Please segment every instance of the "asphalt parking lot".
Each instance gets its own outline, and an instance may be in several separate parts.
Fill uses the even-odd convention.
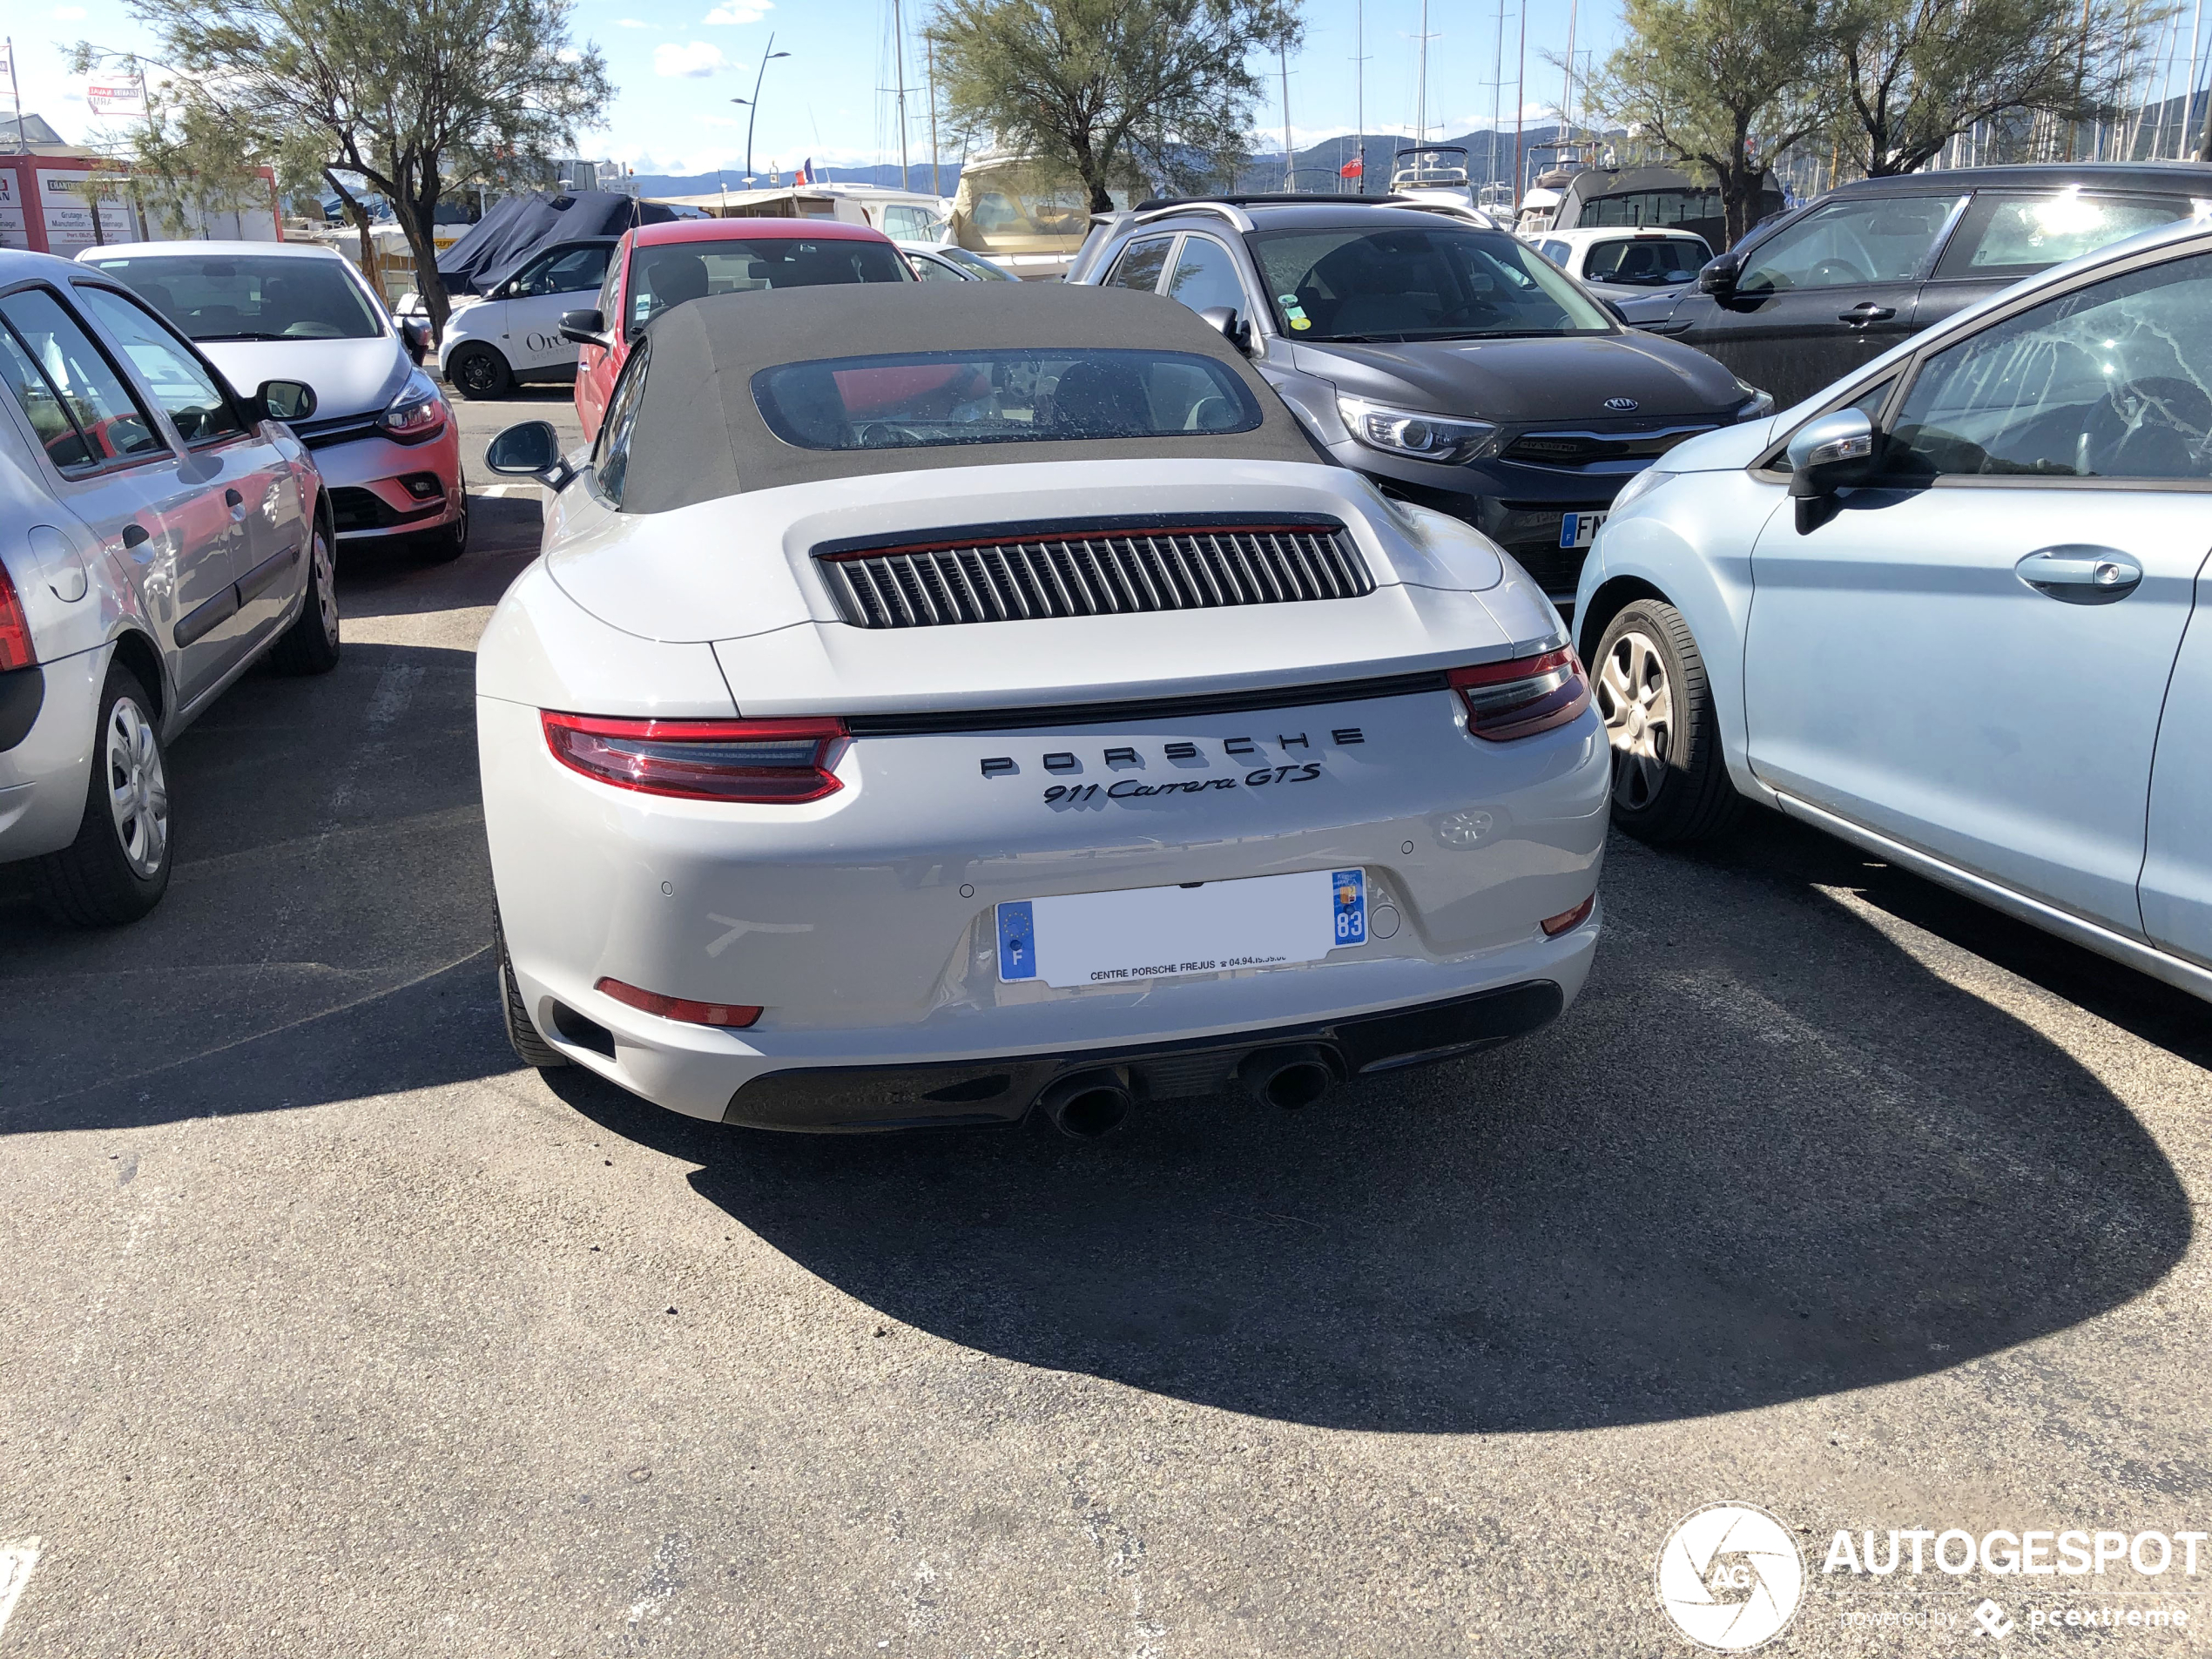
[[[1603,887],[1608,932],[1583,1000],[1548,1031],[1501,1052],[1356,1085],[1300,1115],[1190,1101],[1096,1146],[1038,1129],[893,1138],[782,1137],[698,1125],[575,1075],[519,1069],[501,1034],[475,774],[470,653],[491,606],[535,552],[539,507],[530,491],[476,503],[474,544],[459,563],[425,568],[402,553],[341,555],[345,658],[328,678],[253,674],[176,745],[170,763],[180,861],[165,902],[127,930],[78,934],[49,925],[0,870],[0,1548],[37,1539],[0,1655],[1660,1655],[1691,1651],[1660,1614],[1653,1564],[1670,1528],[1698,1506],[1730,1498],[1763,1506],[1799,1534],[1807,1589],[1776,1650],[1803,1655],[1967,1653],[2000,1645],[1975,1626],[1993,1597],[2024,1626],[2007,1645],[2205,1651],[2212,1554],[2155,1580],[2040,1581],[2085,1604],[2185,1609],[2189,1622],[2030,1637],[2020,1580],[1820,1571],[1834,1531],[2212,1528],[2212,1252],[2195,1231],[2212,1181],[2212,1009],[1777,819],[1701,857],[1661,856],[1615,838]],[[463,408],[474,483],[483,440],[508,419],[568,419],[565,393]]]

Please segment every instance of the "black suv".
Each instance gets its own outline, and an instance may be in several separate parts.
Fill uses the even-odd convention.
[[[1460,210],[1352,197],[1245,196],[1146,203],[1123,214],[1100,215],[1067,280],[1157,293],[1200,313],[1244,350],[1330,457],[1372,478],[1386,495],[1440,510],[1473,524],[1513,555],[1561,609],[1569,609],[1592,536],[1625,482],[1686,438],[1770,411],[1773,401],[1703,354],[1621,326],[1613,312],[1528,245]]]
[[[2178,163],[2065,164],[1962,169],[1862,180],[1841,186],[1762,230],[1703,267],[1696,293],[1622,301],[1622,313],[1639,327],[1698,347],[1788,405],[1798,401],[1911,335],[2026,276],[2212,205],[2212,165]]]

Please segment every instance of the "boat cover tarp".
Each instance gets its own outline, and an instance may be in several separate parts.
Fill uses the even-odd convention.
[[[437,259],[437,270],[448,294],[486,293],[538,252],[556,243],[600,236],[617,236],[639,224],[661,222],[678,217],[670,208],[613,192],[580,192],[558,194],[525,194],[506,198],[491,207],[476,225]]]

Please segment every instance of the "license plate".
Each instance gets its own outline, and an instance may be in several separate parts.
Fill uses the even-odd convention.
[[[1040,981],[1057,988],[1135,983],[1181,976],[1318,961],[1336,948],[1364,945],[1367,939],[1363,869],[1357,868],[1214,881],[1197,885],[1053,896],[995,906],[1001,982]]]
[[[1590,546],[1596,532],[1602,525],[1608,516],[1604,511],[1584,513],[1567,513],[1562,516],[1558,546],[1562,549],[1585,548]]]

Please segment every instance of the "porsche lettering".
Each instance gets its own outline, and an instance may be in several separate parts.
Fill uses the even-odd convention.
[[[1137,747],[1123,745],[1104,747],[1099,762],[1109,770],[1147,765],[1144,755]],[[1036,762],[1044,771],[1056,774],[1080,773],[1084,768],[1082,756],[1065,750],[1043,752]],[[1221,741],[1222,753],[1233,763],[1261,756],[1264,740],[1239,735]],[[1210,759],[1197,742],[1180,740],[1165,744],[1161,753],[1169,763],[1205,762]],[[1014,756],[996,756],[980,759],[980,773],[986,779],[1018,775],[1022,767]],[[1312,751],[1315,744],[1307,732],[1277,733],[1271,741],[1279,749]],[[1362,727],[1332,728],[1327,740],[1339,748],[1365,744]],[[1171,793],[1180,786],[1165,785],[1137,793]],[[1247,782],[1266,777],[1264,768],[1249,775]],[[1186,793],[1208,786],[1210,780],[1198,780]],[[1047,800],[1059,799],[1067,791],[1048,793]],[[1220,780],[1217,786],[1228,787],[1234,780]],[[1115,792],[1116,798],[1126,798],[1127,792]],[[1296,766],[1278,770],[1298,771]]]

